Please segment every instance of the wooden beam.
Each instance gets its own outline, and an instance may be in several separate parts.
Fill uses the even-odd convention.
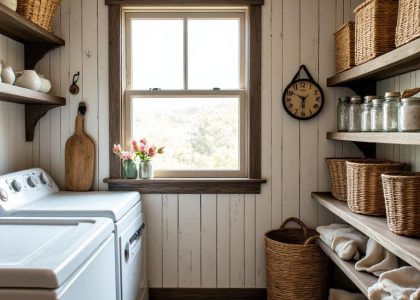
[[[135,6],[183,6],[187,5],[194,6],[198,5],[201,6],[221,6],[244,5],[263,5],[265,0],[106,0],[104,4],[109,5]]]

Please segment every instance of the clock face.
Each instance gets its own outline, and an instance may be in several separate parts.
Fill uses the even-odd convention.
[[[292,82],[288,85],[283,94],[283,104],[284,108],[288,114],[294,118],[302,120],[310,119],[314,117],[319,114],[323,107],[324,103],[324,96],[322,90],[318,84],[310,80],[306,79],[300,79]]]

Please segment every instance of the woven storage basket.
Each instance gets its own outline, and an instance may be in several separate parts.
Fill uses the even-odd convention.
[[[325,158],[328,168],[330,177],[332,194],[337,200],[347,201],[347,177],[346,162],[350,160],[354,161],[359,160],[356,158]]]
[[[346,163],[347,171],[347,185],[348,189],[347,198],[347,202],[349,207],[353,212],[361,214],[381,216],[386,214],[384,195],[382,185],[381,175],[386,172],[393,171],[399,171],[403,169],[405,165],[401,163],[375,159],[363,159],[365,160],[349,161]]]
[[[382,179],[385,198],[386,211],[388,226],[391,231],[397,234],[420,237],[420,173],[408,172],[389,172],[382,175]]]
[[[398,47],[407,43],[419,37],[420,37],[420,0],[400,0],[399,3],[398,17],[396,33],[395,42],[396,46]]]
[[[398,12],[398,0],[366,0],[355,9],[355,64],[358,65],[363,63],[392,50],[395,48],[395,34]]]
[[[354,54],[354,49],[355,45],[354,43],[355,39],[354,22],[349,22],[344,24],[334,33],[335,41],[335,47],[336,69],[336,74],[351,68],[355,65]]]
[[[52,29],[52,25],[53,19],[55,12],[59,5],[61,0],[18,0],[17,7],[17,12],[25,18],[29,20],[43,28],[49,31],[53,30]]]
[[[327,299],[329,276],[329,260],[320,248],[314,243],[318,237],[316,231],[307,228],[303,222],[296,218],[289,218],[283,222],[280,229],[267,232],[265,236],[266,273],[268,300],[293,300],[300,299],[323,300]],[[294,222],[300,225],[301,229],[286,229],[285,225],[290,222]]]

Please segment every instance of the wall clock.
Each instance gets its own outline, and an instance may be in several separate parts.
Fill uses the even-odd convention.
[[[293,118],[301,120],[307,120],[314,117],[320,113],[324,105],[325,100],[323,92],[319,84],[315,82],[305,65],[302,65],[292,80],[284,91],[282,100],[285,111]],[[304,79],[300,78],[300,74],[302,70],[305,72],[308,78]]]

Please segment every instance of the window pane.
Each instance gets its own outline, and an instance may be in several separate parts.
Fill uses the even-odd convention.
[[[131,21],[132,31],[132,47],[131,51],[132,59],[132,87],[135,89],[148,89],[152,88],[171,89],[184,89],[184,83],[183,28],[183,19],[177,19],[156,20],[148,19],[137,19]]]
[[[224,89],[240,89],[240,19],[224,19],[202,20],[188,19],[188,85],[189,89],[212,89],[216,87]]]
[[[233,96],[230,98],[133,98],[133,120],[132,129],[133,137],[137,139],[144,137],[159,146],[165,145],[165,154],[155,158],[154,163],[155,169],[166,170],[239,170],[239,124],[240,102],[239,97]]]

